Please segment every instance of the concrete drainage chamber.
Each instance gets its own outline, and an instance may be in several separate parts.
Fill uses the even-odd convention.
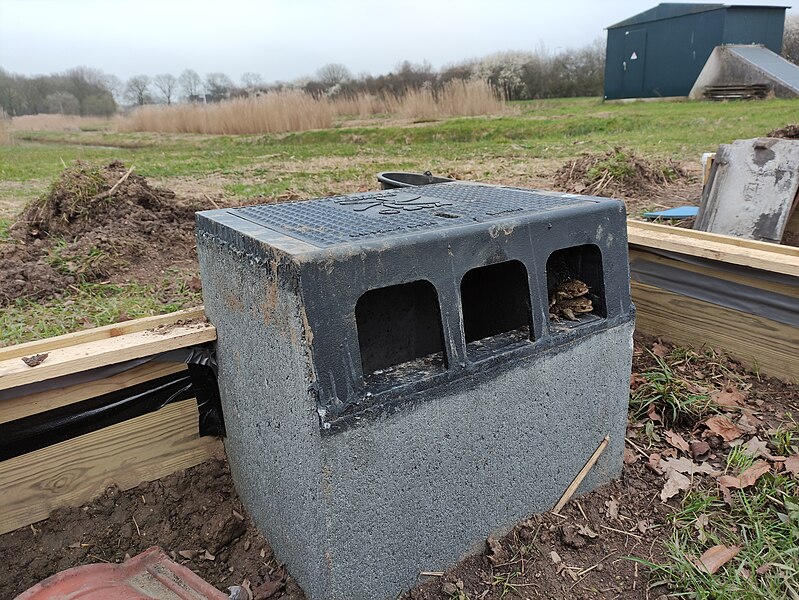
[[[443,570],[480,548],[488,534],[506,531],[522,518],[550,509],[607,434],[611,442],[579,489],[582,494],[621,474],[631,356],[634,310],[630,300],[624,205],[614,200],[457,182],[348,196],[197,213],[197,236],[206,312],[218,330],[219,383],[227,432],[226,446],[237,489],[262,532],[311,600],[393,598],[416,583],[420,572]]]

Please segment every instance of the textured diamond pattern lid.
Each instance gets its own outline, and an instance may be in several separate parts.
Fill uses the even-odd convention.
[[[255,206],[229,209],[230,213],[254,223],[322,248],[365,240],[396,236],[499,220],[560,209],[567,206],[594,203],[593,199],[566,194],[546,193],[515,188],[453,183],[446,183],[419,187],[326,198],[307,201]]]

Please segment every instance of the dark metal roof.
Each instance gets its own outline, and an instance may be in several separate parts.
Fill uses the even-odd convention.
[[[786,9],[791,6],[780,6],[774,5],[770,6],[752,5],[735,5],[716,3],[661,3],[650,9],[608,27],[605,29],[612,29],[688,15],[698,13],[724,9],[746,8],[763,9],[775,9],[773,8]]]

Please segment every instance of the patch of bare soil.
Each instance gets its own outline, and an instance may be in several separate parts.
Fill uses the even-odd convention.
[[[646,159],[626,149],[616,148],[601,154],[584,154],[563,164],[556,172],[553,179],[553,185],[558,190],[573,193],[622,199],[626,202],[630,214],[642,208],[661,207],[665,208],[698,201],[701,196],[701,183],[693,170],[673,161],[667,160],[662,161]]]
[[[790,124],[785,127],[773,130],[768,133],[768,137],[772,137],[790,139],[799,139],[799,124]]]
[[[256,600],[271,599],[300,600],[306,597],[274,557],[269,547],[246,514],[235,492],[226,461],[212,460],[198,466],[124,492],[112,487],[93,502],[83,507],[57,510],[46,521],[0,536],[0,552],[4,565],[0,572],[0,588],[3,598],[11,598],[56,572],[79,565],[103,562],[117,563],[154,545],[160,545],[171,558],[183,564],[223,591],[247,580]]]
[[[637,421],[633,410],[629,423],[622,475],[618,480],[569,502],[560,514],[548,513],[523,520],[501,539],[488,538],[482,554],[468,558],[443,574],[421,576],[419,584],[404,597],[409,600],[530,598],[567,599],[663,599],[667,593],[646,566],[632,557],[656,563],[664,560],[664,544],[672,533],[666,516],[680,506],[681,496],[676,488],[664,499],[671,478],[665,466],[688,464],[697,471],[691,479],[703,478],[706,467],[720,469],[735,441],[729,443],[717,435],[707,415],[666,428],[657,420],[666,417],[651,410]],[[13,596],[52,574],[74,566],[104,561],[119,562],[157,544],[176,560],[190,568],[221,590],[249,581],[256,599],[277,598],[300,600],[304,595],[275,557],[240,503],[225,461],[212,461],[122,493],[114,487],[84,507],[57,510],[46,520],[0,537],[0,552],[5,568],[0,570],[0,589]],[[768,432],[791,421],[790,414],[799,412],[799,387],[751,375],[740,364],[710,350],[703,354],[688,354],[674,365],[674,373],[694,384],[722,389],[715,394],[725,410],[739,413],[734,417],[743,439],[769,439]],[[638,375],[659,367],[658,358],[669,356],[674,348],[661,341],[637,335],[633,362],[632,391],[644,380]],[[655,419],[655,439],[646,433],[648,420]]]
[[[0,244],[0,306],[19,298],[42,299],[57,295],[72,283],[98,281],[125,282],[133,272],[137,282],[144,284],[158,282],[164,269],[183,264],[194,265],[194,212],[206,207],[179,201],[170,190],[150,186],[146,179],[129,170],[119,161],[100,168],[81,164],[65,169],[47,193],[28,206],[12,229],[12,241]]]

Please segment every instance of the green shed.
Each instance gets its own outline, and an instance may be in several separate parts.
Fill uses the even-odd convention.
[[[714,48],[726,44],[759,44],[779,54],[781,50],[786,6],[662,3],[651,9],[608,27],[605,74],[604,99],[687,96]]]

